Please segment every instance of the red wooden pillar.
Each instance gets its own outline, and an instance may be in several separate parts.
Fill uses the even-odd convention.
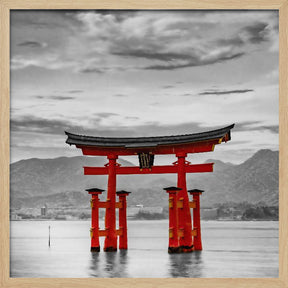
[[[181,188],[175,187],[168,187],[163,189],[169,194],[169,238],[168,253],[179,253],[180,251],[179,247],[178,230],[178,216],[177,209],[178,211],[177,204],[177,194],[180,189],[181,191]]]
[[[90,201],[91,205],[91,227],[90,231],[91,241],[91,252],[100,252],[99,235],[99,200],[98,195],[105,191],[97,188],[92,188],[86,190],[92,197]]]
[[[115,155],[108,155],[107,157],[109,161],[108,166],[108,178],[107,201],[107,205],[105,217],[105,229],[107,233],[104,243],[104,251],[108,252],[113,251],[117,251],[117,245],[116,222],[116,164],[117,166],[116,159],[119,157]]]
[[[182,189],[177,195],[178,205],[179,209],[178,210],[178,214],[179,236],[179,242],[180,248],[182,252],[193,252],[192,230],[191,213],[190,214],[189,200],[187,191],[186,180],[186,173],[185,168],[186,162],[185,157],[186,159],[187,154],[183,152],[184,153],[177,153],[176,156],[178,159],[177,163],[178,167],[178,182],[177,186]]]
[[[127,202],[126,197],[132,192],[126,192],[128,191],[120,190],[122,191],[117,191],[116,193],[119,197],[119,205],[120,203],[119,212],[119,228],[120,232],[119,239],[119,249],[122,250],[127,250],[128,247],[127,242],[127,212],[126,214],[127,206]]]
[[[194,189],[187,191],[192,195],[193,195],[194,208],[193,209],[193,231],[195,231],[194,240],[194,250],[202,250],[201,230],[200,208],[200,196],[204,191],[202,190]]]

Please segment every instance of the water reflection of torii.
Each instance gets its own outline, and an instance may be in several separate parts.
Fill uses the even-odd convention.
[[[189,202],[186,181],[186,173],[212,172],[214,163],[196,164],[190,164],[186,159],[187,153],[200,153],[213,151],[215,145],[231,140],[230,131],[234,126],[234,124],[227,127],[207,132],[173,136],[147,137],[122,138],[104,137],[96,137],[80,135],[65,132],[68,137],[66,143],[73,145],[82,150],[83,155],[98,156],[106,156],[109,162],[103,167],[84,167],[84,175],[108,175],[107,201],[103,202],[99,201],[98,196],[103,190],[95,188],[86,190],[92,195],[91,204],[92,208],[91,251],[100,251],[99,240],[99,236],[105,236],[104,251],[117,251],[117,236],[119,236],[119,249],[127,249],[126,195],[130,192],[122,191],[118,191],[119,202],[116,202],[116,175],[177,173],[178,176],[177,187],[169,187],[164,189],[169,193],[169,245],[168,252],[173,253],[186,252],[190,252],[194,250],[202,250],[201,238],[200,221],[199,196],[203,191],[195,189],[189,191],[193,196],[193,201]],[[173,165],[157,166],[153,166],[154,162],[154,156],[160,154],[174,154],[178,159]],[[130,155],[138,155],[139,161],[139,166],[129,167],[121,166],[116,161],[119,156],[127,156]],[[106,208],[105,221],[105,230],[99,230],[98,213],[98,208]],[[119,208],[119,230],[116,230],[116,209]],[[193,230],[192,227],[190,208],[193,208]]]

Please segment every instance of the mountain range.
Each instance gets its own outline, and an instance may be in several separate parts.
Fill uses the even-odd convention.
[[[104,157],[90,157],[78,156],[76,157],[63,157],[52,159],[32,159],[22,160],[11,164],[10,171],[10,192],[11,208],[30,207],[38,207],[45,204],[55,207],[63,207],[67,206],[78,207],[88,207],[90,198],[85,189],[94,187],[106,189],[107,185],[107,176],[83,176],[83,166],[102,166],[108,162]],[[240,202],[257,203],[261,202],[269,206],[278,205],[278,175],[279,151],[260,150],[244,162],[238,165],[227,163],[217,160],[209,160],[205,162],[215,162],[213,173],[198,173],[187,175],[187,189],[197,188],[205,191],[201,197],[201,207],[213,207],[218,204],[229,202]],[[127,199],[129,205],[143,204],[145,206],[159,206],[164,207],[168,205],[168,196],[162,188],[169,186],[175,186],[177,182],[177,175],[169,174],[159,175],[134,175],[117,177],[117,190],[126,190],[132,192]],[[117,162],[124,166],[134,166],[133,164],[120,158]],[[106,192],[103,192],[102,200],[106,199]]]

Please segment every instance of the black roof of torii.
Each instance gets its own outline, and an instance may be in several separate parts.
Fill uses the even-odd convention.
[[[210,131],[198,133],[181,135],[146,137],[99,137],[80,135],[70,133],[65,131],[65,133],[68,137],[66,141],[67,144],[74,145],[94,146],[101,147],[118,147],[131,148],[154,147],[164,145],[183,144],[203,141],[222,138],[228,135],[226,141],[229,141],[231,139],[230,135],[230,131],[234,126],[236,124],[232,124],[232,125],[222,128]]]

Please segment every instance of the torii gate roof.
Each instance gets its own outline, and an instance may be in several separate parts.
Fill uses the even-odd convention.
[[[219,144],[223,141],[227,142],[231,139],[230,130],[234,127],[234,123],[232,125],[222,128],[205,132],[191,134],[167,136],[145,137],[97,137],[73,134],[65,131],[65,133],[68,137],[66,143],[70,145],[76,145],[76,147],[82,149],[84,155],[105,155],[110,152],[121,153],[117,155],[130,155],[142,152],[149,152],[157,154],[168,154],[185,149],[186,148],[190,147],[187,151],[189,153],[202,152],[201,149],[195,150],[196,146],[203,145],[207,146],[209,142],[213,146],[203,152],[212,151],[215,144]],[[191,147],[194,147],[191,151]]]
[[[188,144],[188,143],[199,142],[209,140],[218,139],[226,137],[224,141],[229,141],[231,138],[230,134],[230,130],[234,127],[235,123],[231,125],[220,129],[204,132],[191,134],[179,135],[166,136],[146,137],[97,137],[81,135],[73,134],[65,131],[65,133],[68,137],[65,143],[72,145],[80,145],[102,147],[141,148],[144,147],[155,147],[161,145]]]

